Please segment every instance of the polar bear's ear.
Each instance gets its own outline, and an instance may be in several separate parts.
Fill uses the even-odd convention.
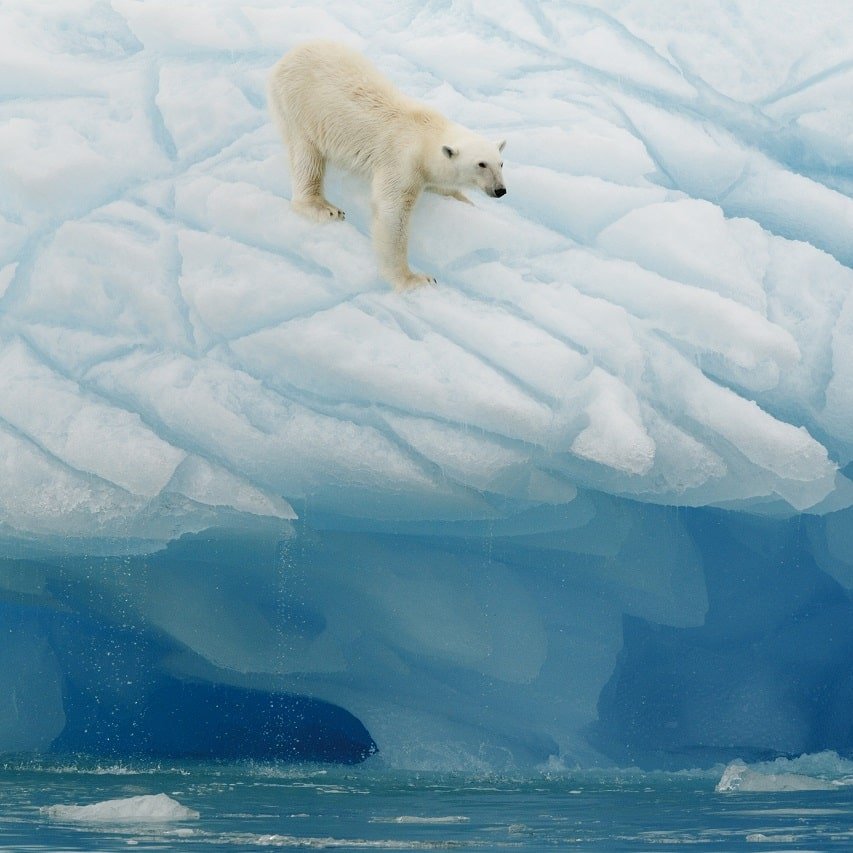
[[[505,139],[498,142],[497,145],[499,152],[503,152],[504,149],[506,144],[506,140]]]
[[[454,157],[458,155],[458,149],[452,147],[445,144],[442,148],[443,153],[448,159],[452,159]]]

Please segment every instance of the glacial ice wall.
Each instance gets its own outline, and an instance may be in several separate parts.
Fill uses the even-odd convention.
[[[70,708],[69,697],[88,678],[61,648],[78,613],[104,648],[146,645],[135,693],[113,697],[122,709],[164,678],[291,694],[341,706],[363,721],[389,761],[441,765],[595,755],[665,763],[662,754],[719,756],[737,745],[763,756],[800,749],[827,710],[811,706],[765,743],[754,742],[754,706],[732,695],[721,727],[671,719],[662,733],[629,730],[647,677],[687,643],[734,642],[717,667],[761,668],[721,614],[719,542],[739,541],[730,559],[746,574],[768,580],[742,613],[771,647],[803,601],[831,599],[842,614],[853,578],[850,464],[853,454],[853,129],[853,17],[843,0],[766,7],[755,3],[523,2],[396,3],[160,2],[77,0],[45,7],[12,0],[0,10],[0,576],[1,590],[0,749],[41,748],[54,741],[103,684]],[[292,214],[286,156],[264,109],[264,80],[269,67],[290,45],[318,35],[364,50],[402,89],[483,133],[506,139],[506,199],[475,198],[475,208],[431,196],[419,201],[412,228],[412,265],[436,274],[440,286],[398,297],[379,279],[369,239],[369,191],[362,179],[331,173],[327,195],[347,211],[347,222],[318,228]],[[843,708],[849,657],[815,649],[829,694]],[[780,673],[765,668],[760,705],[785,708]],[[720,692],[697,684],[690,694],[711,717]],[[665,626],[675,632],[662,652],[639,625]],[[731,533],[752,514],[769,518],[759,534]],[[851,746],[843,717],[824,748]],[[805,554],[793,580],[782,570],[789,553]],[[834,632],[819,613],[813,637]]]

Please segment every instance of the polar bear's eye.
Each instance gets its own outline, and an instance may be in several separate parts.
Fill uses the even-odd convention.
[[[480,162],[477,164],[479,168],[486,168],[486,163],[484,162]]]

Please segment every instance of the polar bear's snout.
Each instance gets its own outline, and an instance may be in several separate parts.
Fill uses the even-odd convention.
[[[494,197],[500,198],[504,196],[507,192],[505,187],[500,186],[495,188],[494,193]]]

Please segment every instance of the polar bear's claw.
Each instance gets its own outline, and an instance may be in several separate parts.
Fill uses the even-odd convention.
[[[345,212],[324,200],[295,200],[292,205],[295,211],[301,215],[311,220],[319,222],[325,222],[337,220],[341,221],[345,220]]]
[[[395,282],[395,289],[399,292],[403,292],[425,286],[433,286],[437,284],[436,278],[432,276],[412,272]]]

